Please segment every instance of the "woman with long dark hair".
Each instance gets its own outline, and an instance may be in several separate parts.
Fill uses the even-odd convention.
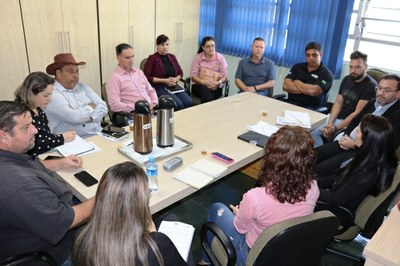
[[[227,70],[227,64],[225,59],[222,54],[215,51],[215,39],[209,36],[203,38],[199,48],[198,53],[193,60],[190,75],[193,82],[192,87],[192,93],[197,97],[201,98],[202,103],[214,100],[220,98],[222,94],[222,88],[227,80],[228,73]]]
[[[315,178],[314,168],[315,162],[315,153],[313,149],[313,140],[307,131],[300,127],[284,126],[271,136],[264,150],[261,169],[259,173],[259,179],[261,187],[254,188],[245,193],[239,206],[230,205],[231,210],[222,203],[214,203],[210,208],[208,214],[208,220],[217,224],[230,238],[237,252],[237,265],[244,265],[247,257],[247,253],[263,230],[276,223],[300,216],[312,214],[319,194],[319,190]],[[203,259],[206,263],[209,259],[203,253]],[[211,244],[212,239],[208,239]]]
[[[170,42],[168,36],[162,34],[157,37],[156,42],[157,50],[154,54],[149,56],[146,62],[143,70],[146,77],[150,83],[156,90],[158,97],[165,95],[172,97],[176,104],[176,110],[180,110],[192,106],[192,101],[190,96],[185,91],[176,93],[170,93],[165,89],[168,87],[174,87],[183,76],[183,72],[175,56],[169,52],[169,46]]]
[[[146,175],[142,168],[131,162],[125,162],[110,167],[103,175],[98,186],[95,198],[95,205],[91,217],[78,236],[72,249],[72,261],[75,266],[83,265],[87,266],[94,265],[117,265],[121,266],[142,265],[187,265],[169,238],[165,235],[156,231],[149,208],[150,191]]]
[[[325,178],[319,178],[318,180],[321,190],[319,199],[331,205],[345,207],[354,213],[361,202],[368,195],[372,195],[376,196],[385,191],[391,185],[397,165],[397,160],[395,154],[395,148],[394,131],[392,125],[385,117],[372,115],[365,115],[360,124],[356,130],[355,141],[357,148],[355,155],[341,170],[337,176]],[[347,222],[345,217],[340,217],[342,225]]]

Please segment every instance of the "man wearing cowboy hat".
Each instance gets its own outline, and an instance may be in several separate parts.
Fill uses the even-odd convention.
[[[106,103],[88,86],[79,81],[79,70],[78,66],[86,64],[85,62],[77,62],[71,53],[57,54],[54,58],[54,62],[46,67],[46,72],[51,75],[55,75],[55,83],[51,101],[46,110],[49,122],[49,126],[52,132],[56,133],[71,130],[75,130],[79,136],[84,137],[97,134],[101,129],[101,120],[107,113]]]

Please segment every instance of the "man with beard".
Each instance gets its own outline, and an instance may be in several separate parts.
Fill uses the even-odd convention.
[[[264,56],[265,48],[265,42],[262,37],[255,38],[251,47],[252,52],[250,57],[243,58],[239,63],[235,76],[235,84],[241,90],[238,92],[251,92],[259,94],[265,96],[269,96],[269,90],[274,86],[276,77],[276,73],[275,64],[270,60]]]
[[[377,84],[375,80],[369,76],[366,72],[368,68],[367,61],[367,55],[359,51],[355,51],[350,55],[349,72],[350,74],[344,77],[341,83],[338,94],[326,124],[312,131],[311,134],[314,140],[314,147],[317,147],[323,144],[322,136],[328,141],[334,134],[334,133],[340,130],[345,129],[352,119],[364,108],[368,101],[374,97],[375,93],[375,88]]]
[[[77,62],[71,53],[64,53],[58,54],[54,57],[54,62],[46,67],[46,72],[51,75],[55,75],[55,83],[51,101],[45,111],[48,117],[50,129],[52,133],[58,133],[75,130],[79,136],[84,137],[97,134],[101,129],[101,122],[103,118],[107,113],[107,107],[105,102],[87,85],[79,81],[79,70],[78,66],[86,64],[85,62]]]
[[[357,148],[354,141],[355,133],[363,116],[369,114],[386,117],[391,123],[394,129],[396,138],[395,148],[398,148],[400,141],[400,101],[398,100],[400,97],[400,77],[393,74],[387,74],[380,79],[379,84],[376,88],[376,98],[370,100],[365,106],[360,113],[353,118],[345,130],[342,138],[338,141],[331,142],[316,148],[315,150],[317,154],[316,168],[316,172],[319,177],[327,177],[332,175],[344,165],[344,163],[353,157]]]
[[[287,102],[310,109],[315,110],[324,105],[324,100],[332,85],[333,79],[333,75],[330,70],[325,67],[321,61],[322,51],[320,44],[317,42],[310,42],[305,47],[306,62],[296,64],[291,68],[289,73],[285,78],[283,84],[283,90],[288,91],[288,98]]]

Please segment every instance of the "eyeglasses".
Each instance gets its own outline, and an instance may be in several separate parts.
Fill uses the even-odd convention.
[[[376,93],[378,91],[383,91],[385,93],[396,92],[399,90],[394,90],[388,87],[384,87],[379,86],[375,87],[375,89]]]

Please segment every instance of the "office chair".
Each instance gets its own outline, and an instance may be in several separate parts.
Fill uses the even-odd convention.
[[[31,265],[29,263],[38,262],[36,263],[43,262],[51,266],[56,266],[57,264],[53,258],[49,255],[43,252],[29,252],[31,253],[27,253],[20,255],[9,257],[1,261],[0,260],[0,265],[5,266],[27,265]],[[33,264],[36,265],[38,264]]]
[[[367,74],[373,78],[378,84],[379,82],[379,81],[383,75],[388,74],[388,73],[382,70],[376,68],[372,68],[367,70]]]
[[[188,93],[190,96],[190,89],[188,84],[187,81],[189,78],[184,79],[183,76],[179,81],[181,86],[185,89],[186,93]],[[147,58],[146,58],[142,60],[140,64],[140,68],[143,72],[144,71],[144,67],[147,61]]]
[[[109,105],[106,88],[106,83],[104,83],[101,87],[101,95],[102,99],[106,102],[108,110],[108,114],[111,122],[114,126],[119,127],[123,127],[127,125],[126,118],[131,119],[132,119],[133,115],[133,113],[131,112],[113,112],[110,107]]]
[[[192,82],[191,78],[186,78],[186,83],[189,89],[189,95],[191,96],[193,105],[196,105],[201,104],[201,99],[193,94],[192,91]],[[229,92],[230,88],[229,80],[226,80],[224,84],[223,90],[222,93],[222,97],[227,97],[229,96]]]
[[[386,191],[375,197],[371,195],[367,196],[361,203],[354,214],[343,206],[332,206],[324,202],[318,200],[315,211],[326,210],[328,209],[335,214],[345,215],[349,217],[351,223],[346,225],[341,225],[335,235],[334,239],[338,241],[352,241],[359,234],[364,237],[370,239],[380,227],[385,217],[388,213],[388,210],[393,200],[400,191],[400,163],[396,170],[391,186]],[[329,246],[327,249],[327,253],[348,260],[358,263],[362,265],[365,259],[362,255],[353,255]],[[365,246],[365,242],[361,244]]]
[[[249,251],[245,265],[279,265],[294,265],[315,266],[319,265],[326,247],[331,241],[339,225],[339,220],[330,211],[321,211],[305,216],[295,218],[272,225],[263,231]],[[202,247],[210,259],[213,265],[235,265],[236,261],[236,252],[230,240],[216,224],[211,222],[207,222],[202,226],[200,235]],[[209,231],[215,235],[210,246],[206,236]]]

